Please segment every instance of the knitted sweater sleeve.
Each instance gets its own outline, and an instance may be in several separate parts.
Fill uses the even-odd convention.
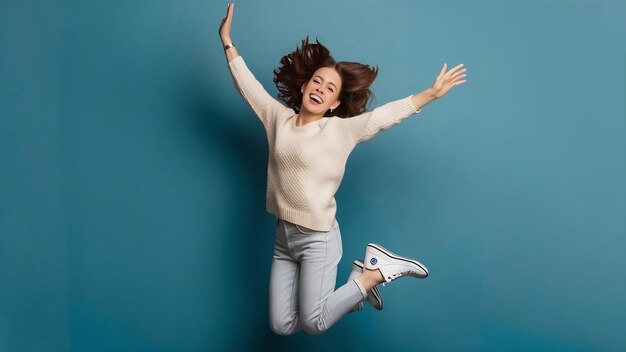
[[[266,129],[271,119],[275,118],[279,114],[289,112],[296,113],[292,109],[284,105],[276,99],[271,96],[248,68],[242,56],[239,55],[227,63],[234,83],[238,91],[255,113]]]
[[[398,124],[408,117],[421,111],[421,108],[416,111],[410,95],[405,98],[389,102],[372,110],[353,117],[342,119],[342,123],[348,130],[348,134],[352,137],[354,144],[362,143],[371,140],[379,133],[393,126]]]

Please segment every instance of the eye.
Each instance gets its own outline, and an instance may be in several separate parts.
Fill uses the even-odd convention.
[[[321,83],[317,80],[315,79],[314,79],[313,82],[317,84]],[[328,89],[332,92],[334,92],[334,89],[330,88]]]

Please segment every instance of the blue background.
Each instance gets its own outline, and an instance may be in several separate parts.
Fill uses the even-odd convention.
[[[327,46],[336,59],[379,65],[372,107],[422,91],[431,85],[445,61],[449,68],[463,62],[468,70],[467,81],[407,120],[353,150],[337,200],[345,253],[338,271],[338,286],[348,278],[352,260],[363,257],[366,243],[375,242],[425,263],[431,272],[428,280],[401,279],[381,288],[386,308],[380,312],[370,307],[344,318],[323,335],[276,336],[269,330],[267,306],[274,218],[265,212],[267,144],[262,127],[233,85],[217,32],[226,11],[226,1],[2,1],[0,9],[0,350],[255,350],[264,346],[273,350],[568,351],[626,351],[626,73],[626,3],[622,1],[343,1],[334,2],[237,1],[231,37],[252,71],[272,95],[277,96],[272,73],[282,56],[298,47],[306,34]]]

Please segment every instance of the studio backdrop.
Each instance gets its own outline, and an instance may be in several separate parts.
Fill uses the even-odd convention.
[[[322,335],[277,336],[268,323],[268,279],[274,241],[274,217],[265,211],[268,146],[262,125],[233,85],[218,33],[227,1],[37,1],[1,1],[0,6],[0,351],[188,350],[355,351],[403,350],[408,351],[626,351],[626,104],[626,2],[617,1],[236,1],[232,39],[254,75],[274,98],[278,92],[272,78],[282,56],[294,50],[307,35],[328,47],[336,60],[363,62],[379,68],[370,109],[429,88],[444,63],[450,68],[462,62],[468,69],[467,82],[406,120],[353,149],[337,198],[344,253],[338,268],[338,286],[347,280],[353,259],[362,259],[367,242],[383,243],[428,265],[429,277],[424,280],[401,279],[380,289],[386,300],[382,312],[369,307],[346,317]]]

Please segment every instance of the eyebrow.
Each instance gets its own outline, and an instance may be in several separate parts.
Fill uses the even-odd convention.
[[[329,84],[332,84],[337,90],[337,86],[332,82],[329,82]],[[313,76],[316,77],[318,77],[323,80],[324,80],[321,76],[317,75]]]

